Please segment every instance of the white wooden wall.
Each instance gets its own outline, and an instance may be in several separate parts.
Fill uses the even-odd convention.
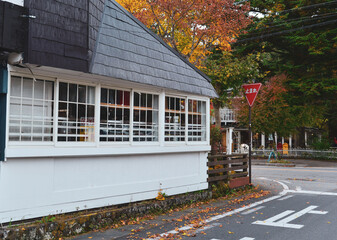
[[[207,176],[206,172],[207,152],[189,152],[142,155],[116,155],[96,157],[91,157],[25,158],[9,159],[5,162],[0,162],[0,223],[49,215],[125,203],[155,198],[160,188],[168,195],[180,194],[207,188]]]

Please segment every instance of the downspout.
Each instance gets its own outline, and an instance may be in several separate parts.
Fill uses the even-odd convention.
[[[6,116],[7,104],[8,83],[8,71],[6,67],[4,67],[0,66],[0,161],[4,161],[5,159],[6,136],[6,120],[7,114]]]

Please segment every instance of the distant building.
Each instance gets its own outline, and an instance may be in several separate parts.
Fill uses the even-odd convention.
[[[304,127],[300,129],[298,133],[288,137],[278,137],[277,132],[271,135],[267,136],[264,134],[252,133],[252,149],[272,149],[275,143],[282,144],[287,143],[290,149],[295,148],[309,148],[315,139],[320,139],[322,135],[322,131],[318,129],[308,128]],[[249,140],[248,127],[240,124],[235,117],[235,110],[227,107],[220,109],[221,126],[224,134],[222,143],[227,153],[240,153],[242,149],[241,146],[243,144],[249,144]]]

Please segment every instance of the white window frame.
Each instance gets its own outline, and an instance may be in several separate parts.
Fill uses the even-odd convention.
[[[56,119],[55,118],[56,126],[56,131],[55,129],[56,134],[55,143],[55,147],[63,147],[67,148],[78,147],[90,147],[97,146],[96,126],[97,120],[96,112],[97,104],[97,99],[96,95],[98,84],[88,83],[90,82],[84,81],[68,80],[66,79],[59,78],[55,81],[57,86],[55,88],[57,91],[56,95],[55,100],[57,103],[55,106],[55,111],[57,111],[57,115],[55,115]],[[82,141],[79,142],[75,141],[58,141],[58,136],[59,138],[58,131],[58,122],[59,118],[58,116],[59,102],[60,104],[59,95],[59,87],[60,83],[74,84],[79,85],[84,85],[88,87],[92,87],[96,90],[93,91],[95,92],[94,105],[95,109],[94,110],[94,125],[93,123],[94,129],[94,141],[90,142]]]
[[[141,90],[134,90],[133,88],[132,93],[132,131],[131,135],[132,139],[132,145],[160,145],[160,140],[161,142],[160,135],[161,137],[160,131],[162,131],[162,123],[160,123],[160,112],[162,111],[160,108],[160,93],[151,91]],[[158,121],[157,132],[157,141],[135,141],[134,138],[135,138],[134,131],[134,124],[135,126],[134,117],[134,113],[135,109],[134,102],[134,93],[146,94],[155,95],[158,97],[158,104],[157,117]]]
[[[100,112],[101,102],[101,96],[99,96],[98,123],[99,128],[98,131],[98,144],[101,146],[107,146],[126,145],[130,145],[130,144],[132,141],[133,131],[132,133],[133,127],[133,118],[130,118],[133,117],[133,89],[115,87],[110,85],[108,85],[104,84],[106,85],[101,85],[98,90],[101,95],[101,89],[104,88],[112,90],[126,91],[130,92],[130,103],[129,107],[130,113],[129,119],[130,117],[129,123],[129,141],[101,141],[100,138],[100,125],[101,117],[100,119],[101,110]]]
[[[51,141],[10,141],[9,138],[10,133],[9,129],[10,121],[10,113],[11,95],[12,77],[25,78],[29,78],[35,80],[32,76],[33,75],[25,74],[20,74],[13,72],[9,71],[8,78],[8,86],[7,103],[7,107],[6,128],[6,146],[51,146],[55,145],[55,127],[54,129],[55,122],[55,111],[54,111],[53,112],[53,140]],[[56,95],[55,94],[56,82],[56,78],[41,76],[36,74],[35,78],[36,79],[39,80],[50,81],[54,83],[54,98],[53,102],[54,106],[54,109],[55,110]]]
[[[177,152],[196,151],[191,149],[199,149],[198,146],[202,149],[207,149],[209,144],[209,125],[210,99],[206,97],[182,94],[161,89],[151,90],[144,87],[138,86],[134,88],[119,87],[115,84],[101,83],[95,80],[93,81],[86,79],[64,78],[44,77],[46,76],[36,74],[35,78],[54,82],[54,110],[53,141],[49,142],[25,142],[9,141],[9,122],[11,77],[11,76],[32,78],[33,77],[29,74],[9,70],[8,79],[9,86],[7,98],[7,129],[6,146],[11,148],[10,153],[11,157],[16,156],[23,156],[27,151],[27,156],[33,156],[41,145],[44,152],[49,148],[51,156],[61,156],[61,154],[78,156],[84,153],[97,154],[101,153],[99,149],[106,154],[107,152],[116,154],[127,150],[117,149],[119,145],[130,146],[135,146],[136,148],[127,151],[141,153],[150,152],[165,152],[165,147],[169,147],[167,151],[179,151]],[[58,142],[58,119],[59,97],[59,82],[71,84],[90,86],[95,88],[95,110],[94,117],[95,135],[94,142]],[[102,88],[126,91],[130,92],[130,130],[129,141],[123,142],[101,142],[99,138],[100,124],[100,94]],[[158,122],[158,141],[134,141],[133,131],[134,123],[134,92],[156,95],[158,100],[158,108],[157,112]],[[173,142],[165,141],[165,103],[166,97],[172,97],[185,99],[185,122],[185,141],[175,141]],[[206,127],[205,131],[206,137],[206,141],[188,141],[188,112],[189,114],[188,104],[189,100],[204,101],[206,104]],[[16,147],[22,147],[23,151],[16,154],[15,151]],[[86,147],[96,147],[97,151],[93,148],[83,149]],[[192,148],[183,148],[190,145]],[[138,146],[144,146],[144,148],[137,148]],[[70,150],[72,147],[74,151]]]
[[[208,144],[210,140],[209,141],[210,127],[210,108],[209,103],[210,105],[210,100],[206,98],[192,97],[188,96],[186,102],[187,106],[186,119],[187,123],[186,130],[186,141],[187,145],[201,145]],[[189,106],[188,102],[190,101],[188,100],[192,100],[205,102],[205,140],[197,141],[190,141],[189,138],[188,131],[189,127],[188,116],[190,112]]]
[[[186,129],[188,126],[188,119],[186,118],[187,116],[186,114],[188,110],[187,107],[187,96],[182,96],[170,94],[166,94],[165,96],[164,113],[165,118],[164,123],[164,141],[166,145],[187,144],[185,143],[187,142],[186,135]],[[185,117],[185,124],[184,135],[180,136],[177,137],[180,138],[184,138],[184,140],[178,141],[172,140],[174,141],[167,141],[166,138],[169,137],[169,138],[172,136],[167,136],[165,135],[167,123],[166,122],[166,113],[171,111],[166,111],[166,99],[167,97],[172,98],[177,98],[185,100],[185,109],[184,113],[180,111],[178,112],[182,114],[183,113]],[[173,138],[175,137],[174,135]],[[180,124],[179,126],[181,126]]]

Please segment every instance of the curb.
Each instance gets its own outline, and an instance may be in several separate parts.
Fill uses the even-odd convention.
[[[297,166],[293,163],[252,163],[252,165],[268,166],[284,167],[293,167]]]
[[[0,228],[0,239],[7,240],[30,240],[61,239],[65,237],[69,237],[89,232],[95,230],[102,229],[112,225],[122,220],[126,220],[143,216],[150,213],[163,212],[167,211],[175,207],[190,204],[193,202],[207,200],[211,198],[212,194],[211,191],[204,191],[179,195],[170,197],[162,201],[154,200],[150,200],[142,202],[129,204],[123,207],[119,206],[109,207],[102,209],[81,212],[70,214],[66,214],[63,216],[50,216],[42,218],[42,220],[28,223],[24,223],[14,226],[6,226]]]

